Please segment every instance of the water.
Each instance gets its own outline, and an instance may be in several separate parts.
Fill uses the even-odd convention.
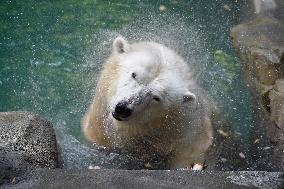
[[[142,0],[138,1],[125,0],[117,1],[72,0],[52,1],[43,0],[11,1],[1,0],[0,6],[0,111],[31,111],[46,117],[54,124],[59,142],[62,147],[66,167],[86,167],[92,163],[100,162],[107,167],[120,167],[116,164],[106,162],[111,158],[115,159],[116,154],[110,154],[100,153],[101,149],[92,149],[86,145],[80,130],[80,120],[94,94],[94,90],[98,73],[104,60],[110,54],[112,40],[120,34],[126,37],[129,41],[150,40],[164,44],[174,49],[186,59],[194,68],[197,80],[208,92],[216,102],[224,117],[231,122],[233,130],[241,135],[245,145],[250,138],[250,132],[252,124],[253,105],[251,101],[252,98],[240,74],[240,64],[234,52],[229,36],[229,28],[240,22],[243,0],[159,1]]]

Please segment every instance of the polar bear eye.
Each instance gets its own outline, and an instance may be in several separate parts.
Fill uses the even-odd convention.
[[[160,98],[157,96],[153,96],[153,99],[158,102],[160,101]]]
[[[134,71],[131,75],[133,79],[134,78],[135,79],[137,75]]]

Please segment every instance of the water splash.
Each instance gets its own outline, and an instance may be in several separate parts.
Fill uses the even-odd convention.
[[[79,2],[74,0],[71,4],[75,11],[70,13],[65,4],[60,2],[56,6],[43,2],[38,2],[38,6],[34,6],[35,2],[31,1],[27,4],[21,5],[22,9],[18,10],[18,5],[3,6],[3,12],[7,13],[0,20],[3,25],[3,31],[0,35],[4,35],[3,40],[4,47],[0,73],[1,85],[5,90],[0,90],[1,102],[1,111],[22,110],[32,111],[45,116],[54,123],[67,167],[87,167],[90,163],[107,167],[119,167],[117,163],[128,158],[118,155],[109,157],[109,153],[96,146],[89,146],[85,143],[80,131],[80,120],[92,98],[96,84],[97,77],[104,61],[110,55],[113,39],[118,35],[123,35],[131,42],[149,40],[161,43],[177,51],[193,68],[197,80],[213,97],[224,111],[224,116],[231,120],[234,128],[243,135],[247,136],[251,121],[250,97],[245,86],[240,79],[240,72],[236,71],[235,75],[227,75],[231,70],[225,66],[219,66],[214,58],[214,52],[219,50],[235,58],[228,34],[229,27],[237,20],[239,8],[237,1],[180,1],[176,4],[166,3],[162,5],[158,2],[148,1],[113,3],[104,4],[99,2],[89,1]],[[225,3],[229,9],[223,10]],[[34,22],[30,22],[32,17],[36,18]],[[104,8],[102,13],[97,7]],[[16,37],[11,30],[16,30]]]

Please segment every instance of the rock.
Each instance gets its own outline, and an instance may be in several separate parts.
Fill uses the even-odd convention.
[[[263,126],[270,143],[267,145],[272,149],[266,150],[264,145],[263,153],[274,164],[278,166],[278,170],[284,170],[284,142],[283,138],[284,134],[284,121],[283,117],[284,113],[283,103],[284,101],[283,92],[284,84],[283,86],[284,72],[284,23],[276,18],[266,16],[261,13],[260,15],[256,15],[253,19],[245,23],[238,25],[231,29],[231,36],[237,52],[241,60],[244,76],[249,86],[261,105],[263,112],[258,111],[262,114],[263,123],[259,125],[258,130],[261,130]],[[277,1],[277,6],[281,5]],[[269,10],[271,14],[275,12]]]
[[[258,1],[260,0],[254,0],[253,3],[254,1],[255,12],[259,14],[261,13],[262,14],[268,14],[272,12],[272,11],[276,9],[277,6],[274,0],[264,0]]]
[[[244,70],[248,78],[249,83],[254,86],[258,93],[263,94],[272,88],[272,85],[274,85],[276,80],[281,77],[282,73],[282,67],[284,59],[284,25],[278,20],[273,18],[262,16],[257,16],[256,18],[246,23],[238,25],[231,30],[231,35],[235,47],[243,63]]]
[[[14,179],[15,180],[14,182],[18,180],[18,178],[22,176],[25,172],[27,170],[27,166],[25,166],[29,163],[27,162],[23,159],[19,153],[11,152],[10,152],[8,156],[6,153],[2,153],[1,151],[0,156],[0,185],[4,183],[12,183]]]
[[[271,137],[273,138],[274,142],[282,141],[284,142],[284,97],[284,79],[278,79],[272,90],[269,93],[270,104],[271,120],[275,126],[274,129],[273,133],[270,134],[275,136]]]
[[[274,14],[274,17],[280,20],[284,20],[284,1],[282,0],[275,0],[275,1],[277,5],[276,9],[275,10],[273,16]]]
[[[254,12],[254,13],[263,15],[270,16],[274,17],[280,20],[284,20],[284,1],[282,0],[256,0],[252,1],[249,1],[247,2],[250,10],[248,11]]]
[[[271,113],[270,116],[272,123],[269,135],[270,135],[271,140],[276,144],[277,144],[274,151],[274,156],[279,157],[273,161],[278,161],[279,166],[284,168],[284,79],[280,79],[276,81],[276,83],[273,88],[269,93],[270,105],[270,109]]]
[[[0,115],[0,184],[7,181],[13,182],[15,177],[17,177],[26,171],[37,167],[56,168],[61,166],[59,159],[59,154],[57,148],[57,144],[55,134],[51,123],[45,119],[39,116],[32,113],[24,112],[1,112]]]
[[[272,189],[281,188],[283,186],[283,173],[277,172],[251,172],[247,171],[241,172],[221,172],[217,171],[213,172],[195,171],[159,171],[139,170],[141,171],[133,170],[115,170],[111,169],[99,170],[78,170],[56,169],[49,170],[44,169],[42,170],[36,170],[30,173],[27,177],[28,179],[15,185],[6,185],[6,188],[32,188],[36,189],[43,188],[47,189],[66,188],[72,189],[73,188],[82,188],[86,189],[91,188],[138,188],[198,188],[202,189],[227,188],[237,189],[248,188],[263,188]]]

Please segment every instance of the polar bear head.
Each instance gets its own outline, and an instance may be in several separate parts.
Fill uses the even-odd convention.
[[[196,98],[195,94],[189,89],[194,86],[188,66],[180,56],[170,49],[160,44],[152,42],[142,42],[130,44],[123,37],[117,37],[113,43],[113,56],[115,57],[117,65],[117,77],[114,84],[115,92],[109,104],[113,118],[118,121],[127,121],[133,118],[138,119],[142,117],[149,119],[153,117],[161,115],[171,107],[178,107],[182,104],[186,104],[189,106],[195,102]]]

